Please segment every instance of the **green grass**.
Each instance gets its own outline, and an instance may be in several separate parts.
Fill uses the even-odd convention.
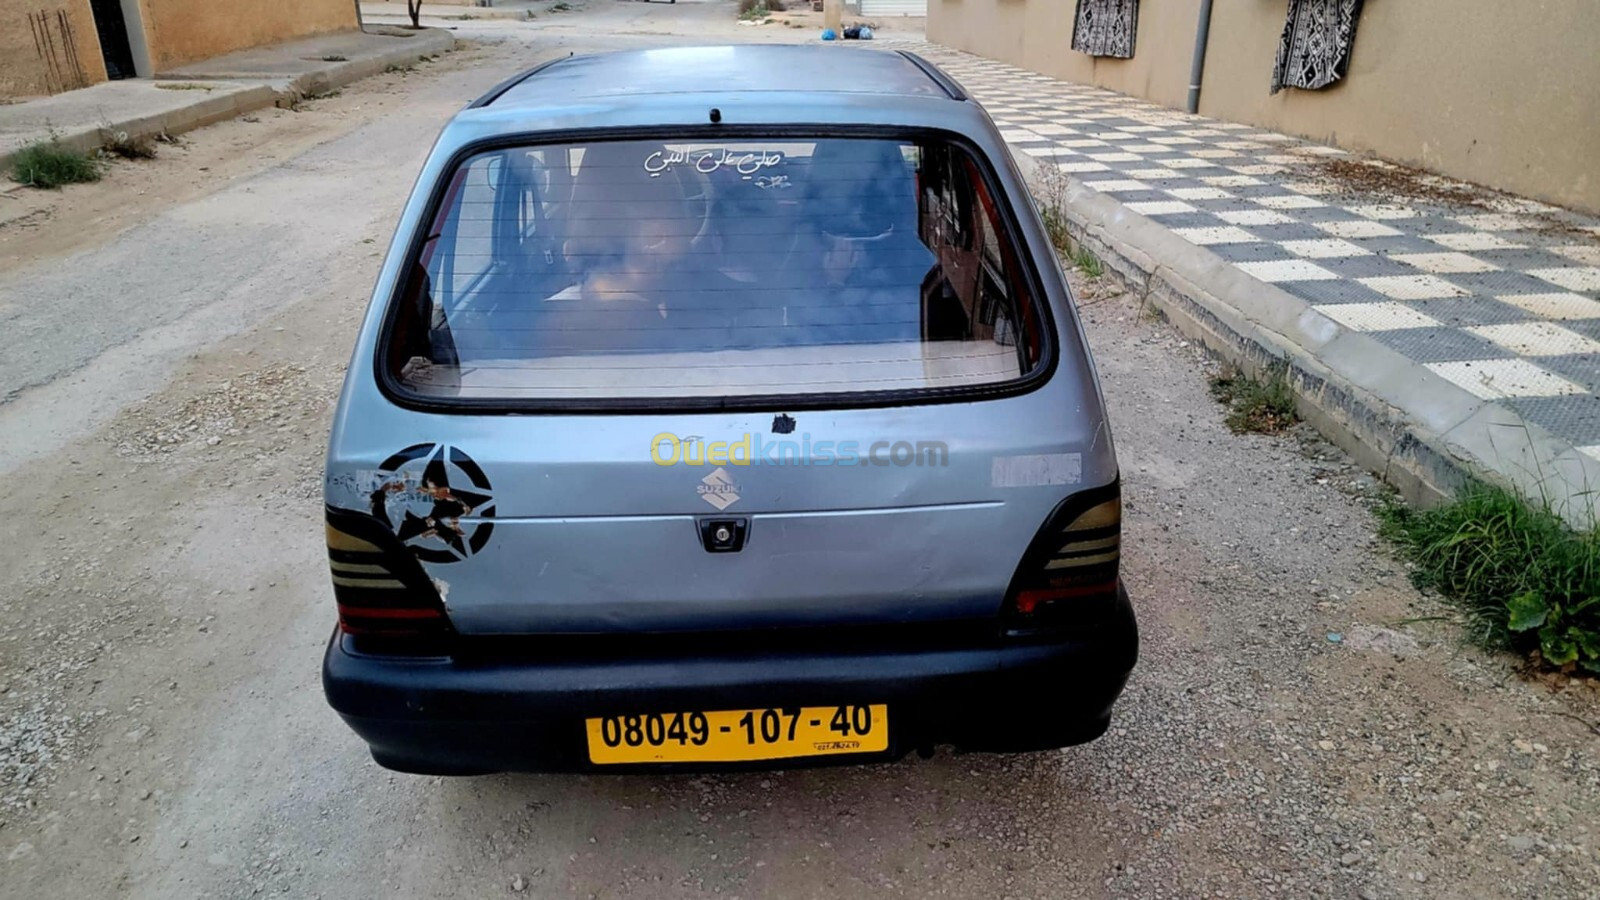
[[[1104,272],[1101,261],[1091,252],[1080,244],[1072,251],[1072,261],[1074,266],[1088,278],[1093,279],[1101,277]]]
[[[1070,253],[1071,243],[1065,219],[1059,208],[1052,206],[1041,206],[1040,210],[1042,219],[1051,243],[1058,252],[1065,254]]]
[[[1213,397],[1229,407],[1224,423],[1235,433],[1251,432],[1269,434],[1282,432],[1300,421],[1294,405],[1294,395],[1289,383],[1286,365],[1280,363],[1269,367],[1261,379],[1230,371],[1211,379],[1210,387]]]
[[[758,0],[752,4],[741,2],[738,18],[745,21],[756,21],[769,18],[773,10],[765,0]]]
[[[1525,652],[1537,650],[1544,665],[1600,673],[1600,531],[1575,532],[1554,512],[1502,488],[1473,484],[1448,505],[1419,511],[1394,503],[1379,509],[1382,533],[1397,544],[1403,556],[1414,565],[1413,580],[1421,587],[1432,589],[1463,609],[1477,641]]]
[[[1049,240],[1058,253],[1065,257],[1091,277],[1097,277],[1101,272],[1099,260],[1079,246],[1075,249],[1070,233],[1068,218],[1066,214],[1066,199],[1070,186],[1070,178],[1055,165],[1040,161],[1036,166],[1035,178],[1031,186]]]
[[[54,189],[67,184],[99,181],[101,174],[99,164],[86,154],[50,141],[37,143],[24,148],[13,157],[11,164],[11,178],[17,182],[37,188]]]

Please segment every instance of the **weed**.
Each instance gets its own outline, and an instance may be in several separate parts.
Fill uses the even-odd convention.
[[[152,159],[156,157],[155,138],[145,135],[133,135],[126,131],[112,131],[108,128],[101,128],[102,149],[105,153],[125,159]]]
[[[203,84],[186,82],[157,82],[155,86],[159,89],[170,90],[199,90],[209,92],[215,90],[215,86]]]
[[[560,0],[552,5],[548,8],[548,12],[564,12],[572,10],[572,6],[564,0]]]
[[[52,140],[29,145],[14,155],[11,165],[11,176],[14,181],[28,186],[45,189],[54,189],[66,184],[98,181],[101,176],[100,166],[86,154],[66,147]]]
[[[1103,265],[1097,257],[1080,243],[1074,249],[1072,253],[1072,261],[1075,267],[1081,271],[1086,277],[1093,279],[1101,277],[1104,273]]]
[[[1066,253],[1070,251],[1070,238],[1064,217],[1059,209],[1047,206],[1041,208],[1041,214],[1049,239],[1058,252]]]
[[[759,21],[768,18],[775,9],[782,9],[781,5],[773,0],[740,0],[738,18],[742,21]]]
[[[336,98],[342,95],[342,89],[335,88],[327,91],[312,93],[305,95],[303,99],[308,101],[312,101]]]
[[[1287,364],[1281,362],[1269,366],[1260,380],[1230,369],[1211,379],[1210,387],[1213,397],[1230,408],[1224,423],[1235,433],[1251,432],[1276,435],[1300,421],[1295,409],[1293,391],[1289,384]]]
[[[1048,238],[1059,253],[1068,258],[1072,265],[1088,278],[1097,279],[1105,273],[1102,263],[1092,252],[1071,237],[1066,210],[1066,200],[1070,178],[1054,164],[1041,161],[1037,165],[1035,197]]]
[[[1071,242],[1065,210],[1069,177],[1053,164],[1041,161],[1036,168],[1036,200],[1051,243],[1061,254],[1071,253]]]
[[[328,54],[320,57],[321,61],[328,62],[343,62],[349,60],[346,56],[338,54]]]
[[[414,65],[390,64],[384,68],[384,73],[409,73],[414,69]]]
[[[1433,589],[1466,611],[1475,638],[1484,644],[1537,653],[1546,665],[1581,669],[1600,675],[1600,531],[1574,532],[1546,505],[1532,503],[1511,491],[1483,484],[1470,484],[1451,503],[1429,510],[1414,510],[1394,502],[1379,509],[1381,533],[1398,545],[1402,555],[1414,565],[1412,579],[1421,587]]]

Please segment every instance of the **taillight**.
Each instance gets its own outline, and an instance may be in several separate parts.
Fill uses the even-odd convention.
[[[1076,619],[1096,618],[1115,601],[1119,588],[1120,532],[1121,509],[1119,484],[1115,482],[1108,486],[1078,493],[1062,502],[1051,515],[1026,552],[1014,576],[1004,608],[1012,627],[1028,628],[1068,623]]]
[[[382,523],[367,514],[327,507],[326,539],[334,593],[342,632],[369,640],[392,642],[396,651],[417,652],[426,644],[429,651],[436,651],[436,642],[452,633],[442,600],[418,562]]]

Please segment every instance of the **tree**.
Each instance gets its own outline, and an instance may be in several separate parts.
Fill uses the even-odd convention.
[[[407,11],[414,29],[420,29],[420,20],[421,0],[406,0],[407,4]]]

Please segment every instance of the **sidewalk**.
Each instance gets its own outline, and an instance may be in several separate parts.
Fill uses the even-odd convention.
[[[86,152],[104,145],[104,131],[124,131],[133,136],[176,134],[272,105],[323,92],[454,47],[454,39],[448,32],[435,29],[405,31],[380,27],[364,32],[344,32],[232,53],[163,73],[154,78],[115,81],[15,104],[0,105],[0,169],[22,147],[51,139]]]
[[[546,12],[551,4],[551,0],[495,0],[493,7],[445,3],[424,3],[420,12],[420,19],[440,19],[454,21],[477,19],[502,19],[525,20],[533,19]],[[361,0],[359,7],[363,21],[369,24],[383,23],[388,24],[409,23],[409,15],[404,0]]]
[[[956,77],[987,108],[1019,156],[1054,165],[1071,178],[1066,211],[1074,231],[1117,273],[1212,350],[1249,367],[1287,359],[1306,413],[1319,428],[1417,500],[1451,492],[1464,475],[1489,475],[1543,497],[1577,526],[1593,524],[1600,485],[1600,220],[1247,126],[1193,116],[1093,87],[1065,82],[925,43],[918,50]]]

